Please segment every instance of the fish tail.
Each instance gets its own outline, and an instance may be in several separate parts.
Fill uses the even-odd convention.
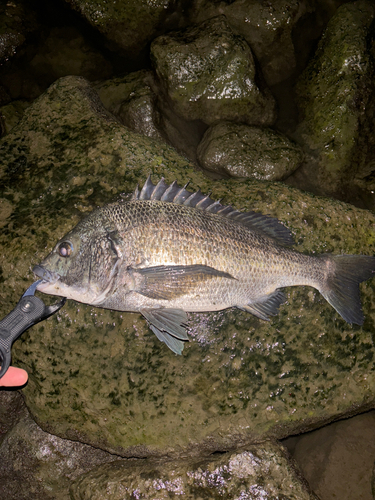
[[[324,287],[320,291],[325,298],[336,310],[347,323],[362,325],[364,321],[364,317],[361,305],[360,296],[359,284],[375,276],[375,257],[362,255],[332,255],[323,257],[326,261],[328,272]]]

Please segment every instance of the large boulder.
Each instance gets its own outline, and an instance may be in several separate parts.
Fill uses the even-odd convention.
[[[315,290],[301,287],[286,289],[288,301],[272,321],[264,322],[236,309],[213,313],[189,314],[189,342],[181,356],[176,356],[150,332],[145,321],[137,314],[108,311],[70,301],[55,316],[29,329],[13,347],[13,362],[29,371],[31,381],[23,391],[26,403],[33,417],[44,431],[62,438],[81,442],[124,457],[205,456],[212,452],[231,450],[268,438],[279,438],[318,427],[330,421],[373,407],[375,382],[373,333],[375,327],[374,280],[360,286],[366,320],[362,328],[346,324]],[[0,246],[2,255],[0,287],[0,318],[8,313],[34,278],[31,269],[84,214],[131,191],[151,173],[155,180],[165,175],[166,181],[191,182],[191,187],[213,192],[213,198],[223,198],[240,209],[251,209],[279,217],[295,234],[298,250],[305,252],[360,253],[373,255],[375,247],[375,215],[340,202],[312,196],[279,183],[229,180],[211,181],[169,147],[127,130],[105,109],[89,83],[82,78],[68,77],[59,80],[26,110],[23,119],[0,142],[2,162],[0,168]]]
[[[247,498],[251,499],[266,498],[272,499],[283,498],[290,500],[318,500],[304,481],[281,446],[271,442],[266,442],[259,446],[251,446],[246,449],[200,459],[152,461],[146,465],[144,460],[133,462],[123,461],[98,467],[74,481],[70,490],[72,500],[106,499],[109,491],[111,500],[153,499],[178,498],[189,500],[221,498],[236,499]]]
[[[241,123],[225,122],[220,122],[207,129],[197,149],[197,157],[202,168],[222,175],[236,177],[252,177],[259,180],[268,180],[272,181],[283,180],[296,170],[302,162],[303,156],[301,148],[280,133],[268,128],[252,127]]]
[[[300,18],[313,10],[313,4],[304,0],[274,0],[270,2],[260,2],[256,0],[236,0],[232,1],[200,0],[194,0],[191,15],[194,21],[198,23],[221,14],[226,17],[230,26],[245,38],[259,62],[268,85],[274,85],[291,76],[296,68],[296,62],[295,49],[293,41],[293,33]]]
[[[302,120],[297,129],[297,136],[310,156],[309,165],[303,175],[308,178],[316,191],[342,197],[345,190],[353,191],[353,181],[356,177],[360,180],[369,175],[374,170],[375,148],[372,131],[375,113],[374,86],[374,61],[370,47],[374,42],[372,26],[375,14],[375,3],[365,0],[358,0],[357,2],[347,3],[338,8],[325,30],[315,54],[297,82],[296,91]]]
[[[261,125],[270,125],[276,120],[276,107],[274,99],[267,87],[259,88],[254,59],[250,48],[244,39],[231,29],[224,16],[218,16],[186,30],[172,33],[158,37],[151,43],[151,56],[154,62],[156,73],[176,113],[187,120],[201,120],[208,125],[220,120],[240,120],[250,124]]]
[[[119,0],[115,2],[108,2],[105,0],[97,0],[89,2],[82,0],[64,0],[76,10],[86,19],[88,23],[101,33],[107,40],[111,48],[119,50],[130,58],[135,59],[143,52],[146,46],[166,23],[168,16],[173,10],[176,5],[176,0],[156,0],[151,2],[146,0]]]

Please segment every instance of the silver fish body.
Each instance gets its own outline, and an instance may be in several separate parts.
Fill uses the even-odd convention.
[[[42,292],[62,296],[96,306],[117,310],[139,312],[145,316],[155,334],[175,352],[180,354],[187,339],[185,312],[215,311],[232,307],[239,307],[265,320],[277,313],[278,306],[286,300],[281,288],[286,286],[307,285],[318,289],[348,323],[363,324],[358,284],[372,276],[375,269],[375,258],[370,256],[328,255],[313,256],[302,254],[289,247],[293,242],[290,231],[274,219],[252,212],[242,213],[216,202],[199,192],[192,193],[174,183],[169,186],[162,180],[155,187],[149,178],[141,191],[136,191],[132,200],[107,205],[94,211],[63,238],[42,263],[34,268],[34,272],[46,281],[37,287]]]

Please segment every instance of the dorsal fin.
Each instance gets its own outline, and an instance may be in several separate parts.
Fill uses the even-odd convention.
[[[187,184],[183,187],[179,187],[176,181],[169,185],[165,182],[163,177],[155,186],[152,182],[150,175],[141,190],[137,187],[133,195],[132,200],[156,200],[178,204],[196,208],[212,213],[223,216],[232,220],[243,224],[259,234],[275,240],[279,243],[285,245],[293,245],[294,241],[293,237],[289,229],[282,225],[278,219],[269,216],[254,212],[241,212],[228,205],[222,205],[220,200],[215,202],[207,195],[202,194],[200,190],[193,192],[186,190]]]

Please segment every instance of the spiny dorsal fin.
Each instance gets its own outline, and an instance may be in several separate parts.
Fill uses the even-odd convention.
[[[133,200],[156,200],[173,203],[200,209],[215,214],[223,216],[232,220],[243,224],[259,234],[275,240],[279,243],[285,245],[294,245],[294,240],[291,232],[276,219],[269,216],[254,212],[241,212],[228,205],[222,205],[220,200],[215,202],[207,195],[202,194],[200,190],[193,192],[187,190],[187,183],[183,188],[179,187],[176,181],[169,185],[165,182],[163,177],[155,186],[152,182],[150,175],[141,190],[137,187],[133,195]]]

